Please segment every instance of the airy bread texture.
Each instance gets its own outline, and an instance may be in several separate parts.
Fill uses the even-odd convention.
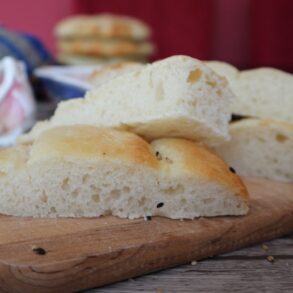
[[[122,38],[127,38],[139,40],[149,38],[151,31],[149,27],[146,24],[135,18],[127,16],[123,16],[111,14],[101,14],[92,16],[88,15],[84,15],[72,16],[62,21],[56,26],[55,30],[55,34],[60,38],[85,38],[89,37]]]
[[[215,149],[217,153],[223,157],[229,164],[235,168],[238,174],[248,176],[255,176],[262,177],[273,180],[277,180],[287,182],[293,182],[293,124],[284,122],[280,122],[269,119],[245,119],[238,122],[233,122],[230,127],[231,140]]]
[[[150,141],[157,138],[168,137],[181,137],[199,141],[212,145],[228,140],[228,122],[231,116],[229,105],[234,96],[228,87],[226,79],[218,75],[200,61],[186,56],[174,56],[145,66],[142,68],[110,80],[99,87],[88,92],[85,98],[60,103],[55,114],[50,120],[37,124],[30,133],[21,138],[19,142],[28,142],[33,140],[44,131],[52,127],[66,125],[73,125],[77,123],[103,127],[111,127],[128,130],[140,135]]]
[[[93,217],[111,214],[121,217],[132,219],[145,216],[163,216],[175,219],[185,218],[192,219],[200,216],[243,215],[248,212],[248,194],[240,178],[229,170],[229,166],[212,152],[193,142],[183,139],[168,138],[156,140],[149,144],[137,135],[123,131],[76,125],[77,126],[54,128],[43,133],[32,145],[19,145],[13,148],[0,151],[0,213],[18,216],[49,217]]]
[[[127,40],[122,40],[118,39],[112,40],[81,39],[60,39],[57,44],[59,51],[62,51],[64,53],[86,55],[105,57],[116,56],[127,56],[131,55],[138,56],[142,56],[151,55],[154,51],[154,47],[152,43],[146,41],[142,42],[135,42]]]
[[[116,63],[103,66],[103,67],[92,72],[92,73],[89,78],[89,81],[95,86],[100,86],[104,83],[111,79],[115,78],[122,75],[123,74],[135,71],[135,70],[143,68],[144,65],[140,63],[134,62],[119,62],[121,63]]]
[[[243,71],[239,72],[236,68],[229,64],[222,62],[217,62],[214,61],[205,63],[219,74],[221,74],[228,79],[232,90],[236,96],[231,108],[233,113],[245,116],[273,118],[274,119],[284,121],[293,122],[293,115],[292,111],[293,107],[293,75],[273,68],[261,68]]]

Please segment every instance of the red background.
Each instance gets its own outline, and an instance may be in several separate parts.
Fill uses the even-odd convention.
[[[158,50],[154,58],[162,58],[174,54],[187,54],[202,59],[215,59],[227,61],[241,68],[246,68],[258,66],[273,66],[293,72],[293,1],[289,0],[179,0],[64,0],[41,0],[0,0],[0,22],[13,29],[33,33],[41,38],[51,51],[55,52],[52,30],[57,21],[66,16],[76,13],[88,13],[113,12],[132,15],[140,18],[150,24],[154,31],[153,39],[157,45]]]

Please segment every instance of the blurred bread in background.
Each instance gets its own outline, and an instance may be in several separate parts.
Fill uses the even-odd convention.
[[[235,94],[236,98],[232,104],[232,113],[245,116],[272,118],[283,121],[293,122],[293,115],[292,111],[293,107],[293,75],[277,69],[271,68],[260,68],[242,71],[238,71],[238,69],[227,63],[215,61],[207,62],[205,63],[218,73],[224,76],[228,79],[232,90]]]
[[[94,59],[83,58],[83,64],[87,64],[98,63],[105,63],[112,62],[112,59],[120,58],[120,61],[126,60],[145,61],[155,50],[154,46],[149,40],[151,33],[150,27],[141,21],[132,17],[110,14],[101,14],[97,15],[90,15],[74,16],[67,18],[59,23],[55,29],[55,34],[57,38],[57,45],[59,57],[59,61],[68,64],[80,64],[79,60],[83,57],[90,57]]]
[[[59,23],[56,27],[55,32],[58,38],[70,38],[74,37],[81,38],[88,37],[121,38],[133,40],[143,40],[149,38],[151,34],[150,28],[143,22],[137,19],[132,17],[119,15],[109,14],[101,14],[97,15],[83,15],[73,16],[65,19]]]

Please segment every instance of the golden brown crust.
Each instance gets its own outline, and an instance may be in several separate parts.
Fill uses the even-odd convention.
[[[64,53],[79,54],[98,56],[116,56],[133,55],[137,56],[142,55],[151,55],[154,51],[154,47],[151,43],[147,42],[135,42],[124,40],[109,41],[105,40],[85,39],[87,40],[72,39],[68,40],[59,40],[58,45],[59,50]]]
[[[241,197],[246,201],[248,201],[249,197],[247,190],[241,179],[237,174],[233,173],[224,160],[219,157],[213,152],[204,146],[185,139],[169,138],[164,138],[153,141],[151,145],[154,148],[162,151],[162,154],[166,154],[173,162],[177,172],[183,173],[188,172],[194,174],[197,178],[201,178],[213,182],[217,182],[224,185],[228,188],[232,189]]]
[[[46,159],[51,156],[55,158],[69,158],[85,160],[98,160],[103,159],[118,160],[122,160],[144,165],[153,168],[158,168],[159,166],[158,162],[151,152],[149,144],[136,135],[128,132],[111,129],[105,129],[82,125],[76,125],[72,127],[61,127],[53,128],[43,133],[34,143],[32,148],[30,161],[36,161]]]

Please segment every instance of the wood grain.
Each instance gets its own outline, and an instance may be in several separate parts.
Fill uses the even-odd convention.
[[[0,292],[70,292],[100,286],[165,268],[187,263],[195,259],[201,259],[270,239],[293,232],[293,185],[246,178],[245,180],[252,197],[251,210],[248,216],[242,217],[222,217],[210,219],[200,219],[192,221],[179,221],[160,218],[154,218],[150,221],[138,220],[125,220],[112,217],[106,217],[98,219],[60,219],[56,220],[7,217],[0,217]],[[39,255],[34,248],[42,248],[47,253]]]
[[[279,292],[286,293],[293,292],[293,236],[292,238],[280,239],[265,243],[269,248],[268,253],[262,249],[261,245],[257,245],[247,249],[240,249],[241,256],[231,253],[210,259],[200,261],[195,265],[185,265],[125,281],[99,288],[86,291],[85,293],[135,293],[139,292],[150,293],[160,292],[161,293],[191,293],[198,292],[217,293],[221,292],[230,293],[239,292],[252,293],[259,292],[274,293]],[[274,255],[275,263],[268,262],[266,258],[268,254]],[[291,250],[283,251],[283,247],[291,244]]]

